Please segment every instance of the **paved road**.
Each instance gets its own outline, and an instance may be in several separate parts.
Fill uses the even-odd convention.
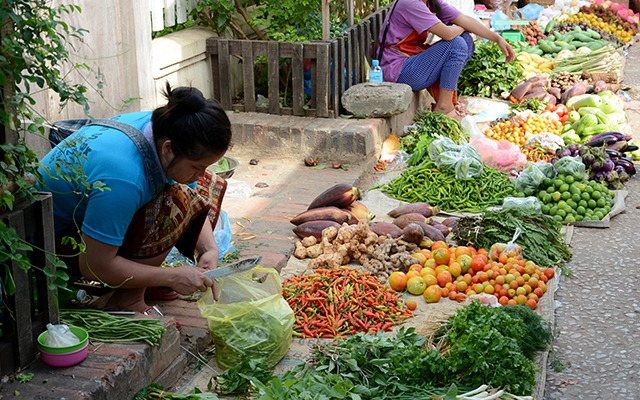
[[[626,200],[626,212],[613,218],[610,229],[576,228],[571,241],[571,250],[574,256],[569,265],[575,275],[572,279],[562,277],[560,285],[555,295],[556,302],[555,321],[555,353],[549,357],[544,399],[582,399],[589,400],[626,399],[640,399],[640,330],[637,325],[640,318],[640,297],[637,291],[640,280],[638,273],[640,247],[637,243],[638,228],[640,221],[640,179],[637,175],[627,186],[629,194]],[[629,88],[628,92],[637,100],[640,86],[640,43],[635,43],[630,49],[625,66],[623,85]],[[627,114],[634,129],[640,125],[640,115],[637,110],[629,110]],[[554,362],[564,364],[562,372],[554,367]],[[640,133],[632,132],[637,139]]]

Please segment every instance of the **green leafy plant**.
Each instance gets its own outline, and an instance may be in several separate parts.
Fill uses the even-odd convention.
[[[515,86],[517,82],[522,76],[522,71],[518,66],[518,60],[511,63],[506,63],[504,54],[496,43],[488,41],[489,42],[476,42],[476,47],[472,57],[463,69],[458,84],[458,91],[463,95],[496,98],[500,96],[502,92],[510,92]]]
[[[74,28],[62,20],[64,15],[82,11],[80,7],[73,5],[52,6],[50,1],[43,0],[1,2],[0,13],[2,20],[0,35],[0,84],[4,90],[0,101],[0,214],[13,210],[17,203],[32,201],[35,197],[34,184],[38,177],[38,156],[26,143],[26,136],[30,134],[45,135],[44,119],[33,106],[37,103],[31,94],[48,89],[59,95],[61,108],[70,102],[81,105],[88,114],[89,104],[85,95],[86,87],[80,84],[71,84],[66,81],[66,70],[90,70],[86,64],[72,63],[69,58],[70,40],[82,38],[84,30]],[[49,288],[64,287],[69,278],[64,270],[67,266],[54,254],[46,254],[51,266],[40,268],[33,265],[29,257],[36,248],[0,219],[0,264],[5,267],[1,278],[3,294],[11,296],[15,294],[15,287],[9,266],[15,264],[25,271],[34,268],[39,269],[46,275],[54,279]]]
[[[199,25],[207,26],[220,33],[230,28],[236,36],[245,39],[250,39],[243,25],[250,29],[253,36],[261,40],[273,40],[291,42],[305,42],[322,39],[322,18],[321,13],[322,5],[320,0],[219,0],[200,0],[191,13],[191,17],[196,20]],[[345,8],[335,3],[330,7],[330,37],[334,38],[342,35],[347,26],[346,22],[348,18]],[[371,0],[357,1],[354,13],[354,22],[374,12],[375,2]],[[383,7],[389,4],[390,0],[381,0],[378,6]]]

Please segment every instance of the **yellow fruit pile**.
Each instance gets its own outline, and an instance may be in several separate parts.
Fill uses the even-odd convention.
[[[562,129],[562,125],[559,120],[540,115],[532,115],[528,117],[517,117],[499,122],[484,132],[487,137],[497,140],[506,140],[519,146],[523,146],[531,136],[544,132],[549,132],[560,136]]]
[[[522,52],[517,55],[517,60],[519,61],[519,65],[523,72],[525,79],[535,76],[543,74],[549,74],[554,68],[553,60],[547,59],[537,54]]]

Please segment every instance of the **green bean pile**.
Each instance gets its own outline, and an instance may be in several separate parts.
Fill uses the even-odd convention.
[[[466,179],[456,179],[454,169],[439,169],[433,161],[427,160],[420,164],[406,169],[400,176],[382,187],[381,191],[395,199],[410,202],[427,202],[432,205],[440,207],[444,211],[455,212],[482,212],[490,206],[497,206],[502,204],[505,197],[511,196],[515,192],[514,184],[505,173],[500,172],[484,165],[482,175]]]
[[[137,319],[125,317],[115,316],[99,310],[91,309],[70,309],[68,310],[60,310],[60,321],[65,324],[72,325],[83,328],[88,331],[90,340],[112,343],[135,342],[141,341],[153,346],[157,344],[166,330],[161,321],[156,319]]]

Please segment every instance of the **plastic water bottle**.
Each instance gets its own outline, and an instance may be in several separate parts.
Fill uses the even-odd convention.
[[[379,82],[379,83],[383,82],[383,71],[381,67],[379,65],[379,60],[374,59],[373,61],[372,59],[372,67],[369,74],[369,82]]]

